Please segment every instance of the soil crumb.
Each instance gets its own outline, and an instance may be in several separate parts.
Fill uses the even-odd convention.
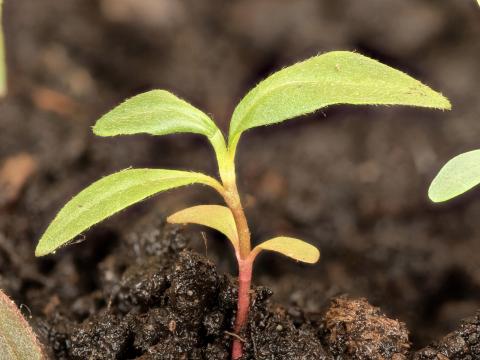
[[[417,360],[469,360],[480,359],[480,311],[474,316],[464,320],[457,330],[452,332],[437,342],[417,352],[412,359]]]
[[[344,359],[371,359],[375,360],[388,359],[397,360],[406,359],[410,346],[407,328],[404,323],[386,317],[378,308],[371,305],[364,299],[350,299],[342,297],[333,299],[331,305],[325,315],[325,340],[330,350],[334,356]]]

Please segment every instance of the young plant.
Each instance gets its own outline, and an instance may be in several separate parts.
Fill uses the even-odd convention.
[[[13,359],[18,360],[25,359],[40,360],[44,358],[40,345],[33,331],[27,322],[20,313],[12,300],[0,290],[0,359]]]
[[[447,162],[441,169],[432,182],[429,188],[428,195],[432,201],[437,203],[446,201],[457,197],[480,184],[480,150],[473,150],[468,152],[458,155]]]
[[[126,101],[102,117],[92,129],[95,134],[101,136],[112,136],[143,133],[158,135],[186,132],[204,135],[212,145],[216,156],[219,172],[219,181],[201,173],[175,170],[155,169],[127,169],[106,177],[94,183],[81,192],[65,205],[44,233],[36,249],[36,256],[49,254],[95,224],[123,209],[150,196],[169,189],[197,183],[209,186],[220,194],[226,205],[199,205],[180,211],[168,218],[169,223],[191,223],[204,225],[220,231],[230,240],[236,255],[239,271],[237,311],[234,330],[236,334],[241,334],[248,317],[253,262],[261,251],[268,250],[280,253],[302,262],[315,263],[319,258],[319,251],[313,246],[299,239],[282,236],[268,240],[252,248],[249,228],[236,183],[235,155],[239,141],[245,131],[257,127],[282,122],[334,104],[375,105],[392,105],[396,104],[443,109],[450,109],[450,102],[440,94],[405,74],[357,53],[341,51],[319,55],[279,71],[260,83],[243,98],[233,112],[227,143],[222,133],[209,116],[167,91],[156,90],[138,95]],[[235,338],[232,349],[232,359],[239,359],[242,355],[242,343]]]

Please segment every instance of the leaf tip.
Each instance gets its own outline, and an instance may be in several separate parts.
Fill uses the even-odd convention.
[[[438,108],[444,110],[448,110],[448,111],[452,109],[452,105],[448,98],[443,95],[444,94],[438,93],[439,97]]]
[[[52,251],[47,248],[42,241],[42,238],[35,249],[35,257],[41,257],[47,255],[52,252]]]

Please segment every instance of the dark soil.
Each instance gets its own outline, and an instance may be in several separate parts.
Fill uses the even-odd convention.
[[[183,135],[158,138],[140,136],[98,140],[89,128],[100,115],[126,97],[150,88],[170,89],[212,115],[224,130],[236,102],[257,80],[286,65],[320,52],[339,49],[355,50],[402,69],[449,96],[455,109],[450,113],[398,108],[335,107],[303,119],[246,134],[239,148],[239,180],[255,243],[280,234],[298,236],[318,246],[323,253],[320,264],[306,267],[275,255],[261,255],[256,264],[254,300],[249,326],[243,335],[248,359],[479,359],[480,254],[480,202],[477,190],[445,206],[432,206],[425,197],[429,182],[445,161],[460,152],[479,147],[480,17],[475,1],[389,0],[343,0],[322,2],[313,0],[180,1],[146,0],[5,0],[10,94],[0,102],[0,286],[21,306],[52,358],[88,358],[227,359],[235,306],[235,279],[225,274],[237,274],[228,243],[217,233],[207,232],[205,242],[198,229],[164,228],[163,217],[190,204],[217,203],[221,200],[201,187],[175,191],[139,205],[92,229],[74,245],[43,259],[32,256],[39,237],[60,207],[79,190],[100,177],[129,166],[189,169],[215,174],[211,151],[201,137]]]

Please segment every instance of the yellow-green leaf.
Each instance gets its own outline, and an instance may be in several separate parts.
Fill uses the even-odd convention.
[[[111,136],[144,133],[155,135],[163,135],[175,133],[193,133],[202,134],[210,138],[219,130],[213,121],[204,113],[178,97],[167,91],[161,90],[153,90],[135,96],[127,100],[109,112],[99,119],[93,128],[93,132],[97,135],[102,136]]]
[[[167,220],[169,223],[180,224],[185,224],[189,223],[203,225],[214,229],[224,234],[232,243],[235,249],[238,249],[238,236],[235,222],[231,210],[225,206],[215,205],[200,205],[192,207],[180,211],[168,217]]]
[[[14,303],[0,289],[0,360],[21,360],[26,359],[39,360],[43,358],[41,347],[35,335],[27,322],[20,313]]]
[[[462,194],[480,184],[480,150],[474,150],[459,155],[448,161],[441,169],[430,185],[428,193],[429,198],[434,202],[441,202],[449,200]]]
[[[408,75],[372,59],[353,52],[341,51],[335,51],[314,57],[286,68],[275,73],[260,83],[245,96],[240,102],[233,113],[229,133],[229,151],[234,152],[240,136],[245,131],[255,127],[277,123],[303,115],[334,104],[373,105],[405,105],[444,109],[450,109],[451,105],[446,98]]]
[[[289,237],[285,237],[277,237],[266,241],[256,246],[253,252],[256,253],[260,252],[262,250],[268,250],[278,252],[282,254],[292,258],[296,260],[308,263],[315,263],[319,260],[320,256],[320,251],[314,246],[299,239]]]
[[[35,251],[36,256],[42,256],[52,252],[95,224],[122,210],[131,205],[160,192],[170,189],[195,183],[208,185],[217,189],[220,185],[215,179],[200,173],[174,170],[154,169],[128,169],[105,177],[92,184],[77,195],[64,206],[49,226],[40,240]]]

